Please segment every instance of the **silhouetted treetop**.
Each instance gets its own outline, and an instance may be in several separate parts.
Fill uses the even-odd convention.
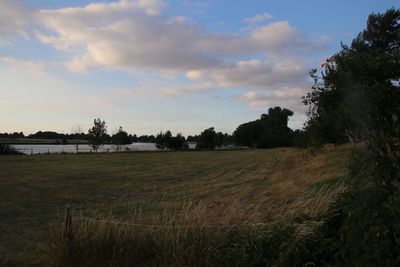
[[[262,114],[258,120],[242,124],[238,126],[233,135],[237,144],[252,147],[267,148],[287,146],[291,145],[292,131],[287,125],[289,117],[293,115],[293,112],[285,108],[277,107],[268,109],[268,114]]]

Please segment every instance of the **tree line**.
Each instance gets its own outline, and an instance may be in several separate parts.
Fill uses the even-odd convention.
[[[288,127],[288,118],[294,113],[286,108],[276,107],[269,109],[267,114],[261,114],[260,119],[242,124],[238,126],[232,135],[225,133],[215,131],[214,127],[207,128],[197,135],[190,135],[186,138],[178,132],[174,137],[170,130],[153,135],[144,135],[140,136],[129,134],[121,127],[112,135],[107,133],[107,129],[106,122],[98,118],[93,121],[93,126],[89,129],[87,133],[80,132],[68,134],[59,133],[51,131],[38,131],[37,133],[26,136],[22,133],[0,134],[0,138],[17,139],[25,138],[28,139],[48,139],[55,140],[59,143],[67,144],[71,140],[85,140],[96,150],[105,144],[113,144],[117,146],[140,142],[156,143],[157,148],[163,150],[184,150],[189,148],[189,143],[196,144],[196,149],[203,150],[212,150],[220,147],[231,146],[244,146],[252,148],[270,148],[297,145],[301,142],[296,141],[299,134]]]
[[[26,135],[22,132],[0,133],[0,139],[40,139],[57,140],[64,141],[68,142],[68,140],[88,140],[88,133],[83,132],[66,134],[62,133],[58,133],[53,131],[39,131],[33,134]],[[138,136],[135,134],[128,134],[129,142],[133,143],[134,142],[155,142],[155,135],[142,135]],[[107,134],[106,137],[106,143],[110,143],[113,135]]]

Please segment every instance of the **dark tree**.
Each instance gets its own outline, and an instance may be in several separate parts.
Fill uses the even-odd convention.
[[[292,144],[294,147],[303,148],[307,148],[309,144],[309,139],[308,132],[301,130],[298,129],[293,132],[292,143]]]
[[[279,107],[269,108],[268,114],[261,114],[261,126],[263,131],[262,142],[260,147],[265,148],[282,147],[291,145],[292,133],[293,132],[288,126],[288,118],[293,115],[293,112],[287,109],[282,109]]]
[[[96,151],[100,148],[100,147],[104,145],[105,143],[109,138],[108,134],[107,136],[107,131],[106,122],[99,119],[94,119],[94,126],[88,130],[88,135],[87,135],[89,143],[95,152]]]
[[[53,131],[39,131],[34,134],[30,134],[28,137],[28,138],[35,139],[66,139],[67,136],[65,134],[61,134]]]
[[[156,143],[156,137],[153,135],[147,136],[149,135],[142,135],[138,137],[137,138],[137,142],[152,143]]]
[[[214,126],[203,131],[200,135],[197,142],[196,149],[200,149],[211,150],[215,149],[216,145],[216,137],[217,135],[214,129]]]
[[[253,148],[259,147],[262,142],[263,131],[260,120],[257,120],[249,122],[239,125],[233,134],[236,144],[247,146]]]
[[[225,137],[223,133],[221,132],[217,132],[215,138],[214,142],[217,148],[218,147],[222,147],[220,146],[224,145],[224,139]]]
[[[157,135],[155,139],[156,141],[156,146],[158,149],[179,150],[183,150],[188,148],[188,146],[184,137],[179,133],[174,137],[170,131],[166,131],[165,133],[161,132]]]
[[[400,116],[400,9],[389,9],[385,14],[371,14],[368,19],[367,28],[356,37],[350,46],[342,45],[341,51],[330,58],[323,66],[322,78],[316,75],[316,71],[311,72],[316,81],[312,91],[303,101],[310,107],[309,118],[306,129],[310,131],[311,139],[316,143],[353,141],[362,140],[363,145],[358,145],[351,162],[348,183],[348,191],[342,198],[341,211],[334,214],[342,214],[343,220],[339,227],[337,251],[334,253],[341,256],[343,264],[350,266],[400,266]]]
[[[111,135],[111,140],[114,145],[116,145],[118,151],[119,149],[120,151],[121,145],[130,144],[131,144],[131,141],[127,133],[128,132],[125,132],[121,126],[120,126],[117,132],[112,137]]]
[[[133,135],[129,134],[129,136],[128,136],[130,140],[130,143],[138,142],[138,138],[136,134]]]
[[[25,134],[24,136],[23,132],[15,132],[11,133],[0,133],[0,138],[5,138],[16,139],[20,139],[25,138]]]
[[[369,18],[367,28],[355,38],[350,47],[342,44],[342,50],[330,58],[322,65],[323,69],[320,77],[315,69],[309,73],[314,80],[312,91],[305,96],[303,103],[309,106],[309,119],[305,127],[310,133],[313,144],[333,143],[356,142],[361,138],[360,128],[365,127],[365,123],[370,120],[366,111],[377,107],[375,102],[381,99],[380,92],[387,89],[377,89],[377,85],[389,88],[398,85],[397,77],[400,70],[396,66],[399,55],[398,41],[399,42],[397,14],[398,10],[392,9],[382,15],[373,13]],[[383,100],[390,105],[395,105],[396,97]],[[379,114],[379,110],[375,110],[375,114]]]
[[[181,133],[178,133],[176,136],[171,138],[168,147],[169,149],[178,150],[184,150],[188,149],[188,145],[186,141],[184,135],[183,137]]]
[[[293,116],[293,112],[287,109],[282,109],[279,107],[269,108],[268,114],[262,114],[260,119],[250,122],[242,124],[236,129],[233,135],[237,144],[255,148],[268,148],[290,146],[292,137],[292,130],[287,125],[289,116]]]
[[[172,134],[169,130],[165,132],[161,132],[158,134],[157,135],[155,139],[156,147],[159,149],[164,150],[162,149],[167,149],[169,148],[169,144],[171,140],[172,136]]]

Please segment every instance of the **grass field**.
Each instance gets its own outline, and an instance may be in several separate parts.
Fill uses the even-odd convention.
[[[40,258],[37,252],[48,239],[50,224],[56,222],[67,204],[71,204],[74,211],[89,215],[94,211],[100,214],[108,214],[112,212],[114,218],[126,218],[129,210],[141,208],[141,220],[146,221],[167,210],[176,210],[188,203],[200,203],[209,223],[226,223],[226,217],[221,216],[231,208],[240,213],[234,220],[247,223],[251,222],[289,220],[299,216],[312,216],[325,210],[341,190],[340,181],[346,174],[346,163],[350,147],[327,147],[313,157],[307,151],[293,148],[266,150],[216,151],[210,152],[159,152],[92,154],[63,154],[23,156],[0,156],[0,257],[4,263],[17,266],[32,265],[40,266]]]

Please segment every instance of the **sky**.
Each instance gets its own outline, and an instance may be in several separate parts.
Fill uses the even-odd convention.
[[[167,130],[185,135],[197,134],[212,126],[218,131],[232,133],[239,124],[257,119],[271,107],[280,106],[294,111],[294,116],[289,119],[289,126],[293,129],[303,128],[307,109],[301,102],[301,97],[311,90],[312,81],[307,77],[310,69],[319,67],[330,56],[339,51],[341,42],[347,44],[365,28],[368,14],[382,12],[392,7],[399,8],[399,0],[346,0],[328,1],[306,0],[302,1],[276,0],[231,1],[125,0],[114,1],[80,0],[0,0],[0,132],[23,132],[27,134],[42,130],[70,133],[79,129],[86,132],[96,117],[105,120],[111,134],[121,125],[128,133],[153,134]]]

